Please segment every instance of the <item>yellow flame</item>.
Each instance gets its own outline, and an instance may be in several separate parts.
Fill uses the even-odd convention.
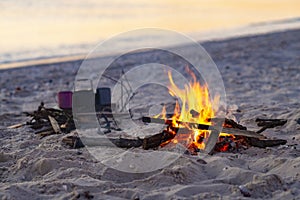
[[[177,121],[195,123],[211,125],[210,119],[215,117],[217,110],[213,109],[218,107],[219,101],[219,96],[214,97],[212,101],[211,101],[207,85],[202,86],[197,80],[195,74],[188,69],[187,70],[193,79],[189,83],[184,85],[184,89],[180,89],[175,83],[173,79],[172,75],[170,71],[168,72],[168,76],[170,83],[168,87],[170,95],[177,98],[181,103],[181,109],[178,100],[176,103],[173,116],[172,117],[172,126],[177,127],[183,127],[188,128],[191,132],[193,141],[192,143],[199,149],[205,149],[205,144],[204,140],[209,136],[209,131],[205,130],[200,130],[193,127],[190,127],[186,124],[178,124]],[[162,116],[162,118],[166,119],[166,109],[164,106],[161,115],[154,116],[157,117]],[[197,116],[193,116],[190,112],[192,110],[199,114]],[[176,144],[178,141],[176,139]]]

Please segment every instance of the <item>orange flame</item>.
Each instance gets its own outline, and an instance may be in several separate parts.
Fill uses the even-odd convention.
[[[205,142],[209,135],[210,131],[206,130],[200,130],[190,126],[186,123],[182,123],[178,124],[178,121],[185,122],[203,124],[211,125],[210,119],[216,116],[217,109],[219,102],[219,96],[214,97],[212,101],[211,101],[207,85],[202,86],[197,80],[195,74],[188,69],[187,70],[193,79],[189,83],[184,85],[184,89],[180,89],[174,82],[172,75],[170,71],[168,72],[168,76],[170,83],[168,87],[170,95],[177,98],[181,103],[181,109],[178,101],[177,101],[174,109],[174,113],[172,117],[172,126],[179,128],[183,127],[188,129],[190,132],[189,136],[185,137],[185,140],[189,140],[192,139],[192,142],[185,141],[189,146],[193,146],[199,149],[205,149]],[[161,117],[166,120],[166,109],[164,105],[161,114],[155,116],[156,118]],[[173,142],[177,143],[183,138],[175,138]],[[195,116],[191,114],[191,110],[199,114]]]

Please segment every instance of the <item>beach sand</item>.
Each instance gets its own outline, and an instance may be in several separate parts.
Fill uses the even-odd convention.
[[[35,110],[42,100],[48,107],[56,105],[55,96],[59,90],[72,90],[75,76],[80,65],[81,60],[4,70],[0,71],[1,94],[0,117],[0,198],[6,199],[85,199],[93,197],[99,199],[250,199],[242,195],[239,187],[248,188],[251,198],[270,199],[300,199],[300,101],[300,30],[291,30],[285,32],[281,32],[215,41],[211,41],[202,43],[217,65],[223,78],[225,86],[229,110],[238,122],[252,130],[259,130],[255,122],[255,118],[280,118],[288,120],[287,124],[281,127],[266,130],[263,134],[269,138],[279,138],[288,140],[287,145],[263,149],[254,147],[235,153],[217,153],[211,156],[203,154],[197,156],[183,155],[168,167],[148,173],[125,173],[107,167],[92,157],[86,149],[70,149],[61,144],[62,135],[53,135],[41,139],[35,135],[31,129],[25,126],[17,129],[6,129],[7,126],[28,120],[21,112]],[[147,55],[139,55],[139,59],[147,59]],[[190,51],[187,46],[185,51]]]

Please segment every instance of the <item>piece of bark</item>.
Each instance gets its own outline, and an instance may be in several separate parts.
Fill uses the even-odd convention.
[[[57,134],[61,133],[61,130],[58,123],[54,118],[49,115],[48,117],[54,132]]]
[[[274,140],[269,139],[267,140],[261,140],[257,138],[252,138],[248,137],[247,140],[249,144],[250,145],[256,147],[262,148],[278,146],[279,145],[283,145],[287,143],[287,140],[278,139]]]
[[[34,132],[34,134],[39,134],[43,132],[49,131],[53,131],[53,128],[51,127],[46,127],[48,128],[44,128],[40,130]]]
[[[43,138],[47,136],[55,134],[56,133],[52,130],[48,131],[41,132],[38,134],[42,137],[40,138]]]
[[[76,149],[79,148],[83,148],[85,146],[82,142],[80,138],[77,136],[67,136],[63,138],[62,141],[65,144],[71,147],[72,148]]]

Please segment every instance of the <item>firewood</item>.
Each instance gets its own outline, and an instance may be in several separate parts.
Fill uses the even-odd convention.
[[[62,132],[61,131],[58,123],[54,118],[49,115],[48,117],[54,132],[57,134]]]
[[[235,128],[243,130],[247,130],[247,128],[246,127],[239,124],[234,121],[234,120],[226,118],[209,118],[208,121],[211,121],[216,123],[219,122],[224,122],[224,125],[229,128]],[[193,118],[198,118],[201,114],[195,110],[193,108],[191,111],[190,109],[190,114],[191,114]]]
[[[262,148],[277,146],[279,145],[283,145],[287,143],[287,140],[278,139],[272,140],[271,139],[261,140],[257,138],[248,137],[247,140],[248,143],[252,146]]]
[[[52,130],[48,131],[45,131],[38,134],[42,137],[40,138],[43,138],[47,136],[55,134],[56,133]]]
[[[266,137],[262,135],[253,131],[243,130],[238,129],[234,128],[222,128],[222,132],[225,133],[231,134],[237,136],[243,136],[255,138],[259,138],[262,139]]]
[[[176,136],[168,131],[165,130],[160,133],[150,136],[144,138],[143,141],[143,149],[145,149],[146,150],[151,148],[155,148],[159,147],[162,143],[169,141],[175,137]]]
[[[22,112],[33,119],[26,123],[33,129],[40,129],[44,127],[52,126],[54,131],[59,134],[61,131],[65,132],[69,132],[75,129],[75,124],[73,119],[72,112],[71,110],[61,110],[53,108],[45,108],[43,102],[41,104],[36,111],[32,112]],[[60,125],[64,125],[62,129],[60,129]],[[54,119],[55,120],[50,120],[50,119]]]
[[[78,136],[73,135],[71,136],[67,136],[62,139],[62,142],[67,145],[71,147],[72,148],[76,149],[79,148],[83,148],[84,146],[84,145],[81,140]]]
[[[172,125],[172,120],[170,119],[150,118],[152,117],[142,117],[142,121],[146,123],[156,123],[161,124]],[[198,129],[204,130],[208,130],[210,127],[210,125],[202,124],[193,123],[187,122],[176,121],[177,124],[186,124],[190,126],[188,127],[194,127]]]
[[[259,130],[255,132],[260,133],[264,131],[269,128],[274,128],[278,126],[282,126],[287,123],[287,120],[283,119],[263,119],[257,118],[256,121],[258,126],[263,127]]]
[[[143,142],[143,140],[139,138],[134,139],[122,138],[95,138],[81,137],[81,139],[85,145],[89,147],[102,146],[112,147],[127,148],[136,148],[142,146]]]
[[[269,121],[275,122],[282,121],[286,121],[286,119],[266,119],[258,118],[254,121],[259,122],[271,122]]]
[[[219,121],[224,122],[223,125],[228,128],[234,128],[242,130],[246,130],[248,129],[244,126],[240,124],[239,124],[233,120],[232,119],[224,118],[226,119],[220,118],[209,118],[208,121],[217,122]]]
[[[225,133],[232,134],[238,136],[243,136],[260,138],[264,138],[265,137],[253,131],[244,130],[233,128],[223,128],[219,130]],[[214,125],[210,125],[200,124],[195,123],[183,122],[177,121],[178,124],[185,124],[191,127],[202,130],[214,130],[218,131],[215,127]],[[168,119],[163,119],[147,117],[142,117],[142,121],[148,123],[169,124],[168,125],[172,124],[172,120]]]
[[[34,134],[39,134],[43,132],[49,131],[53,131],[53,128],[51,127],[46,127],[48,128],[43,128],[40,130],[34,132]]]
[[[17,123],[19,124],[12,125],[7,127],[7,129],[14,129],[19,128],[27,124],[25,123]]]

